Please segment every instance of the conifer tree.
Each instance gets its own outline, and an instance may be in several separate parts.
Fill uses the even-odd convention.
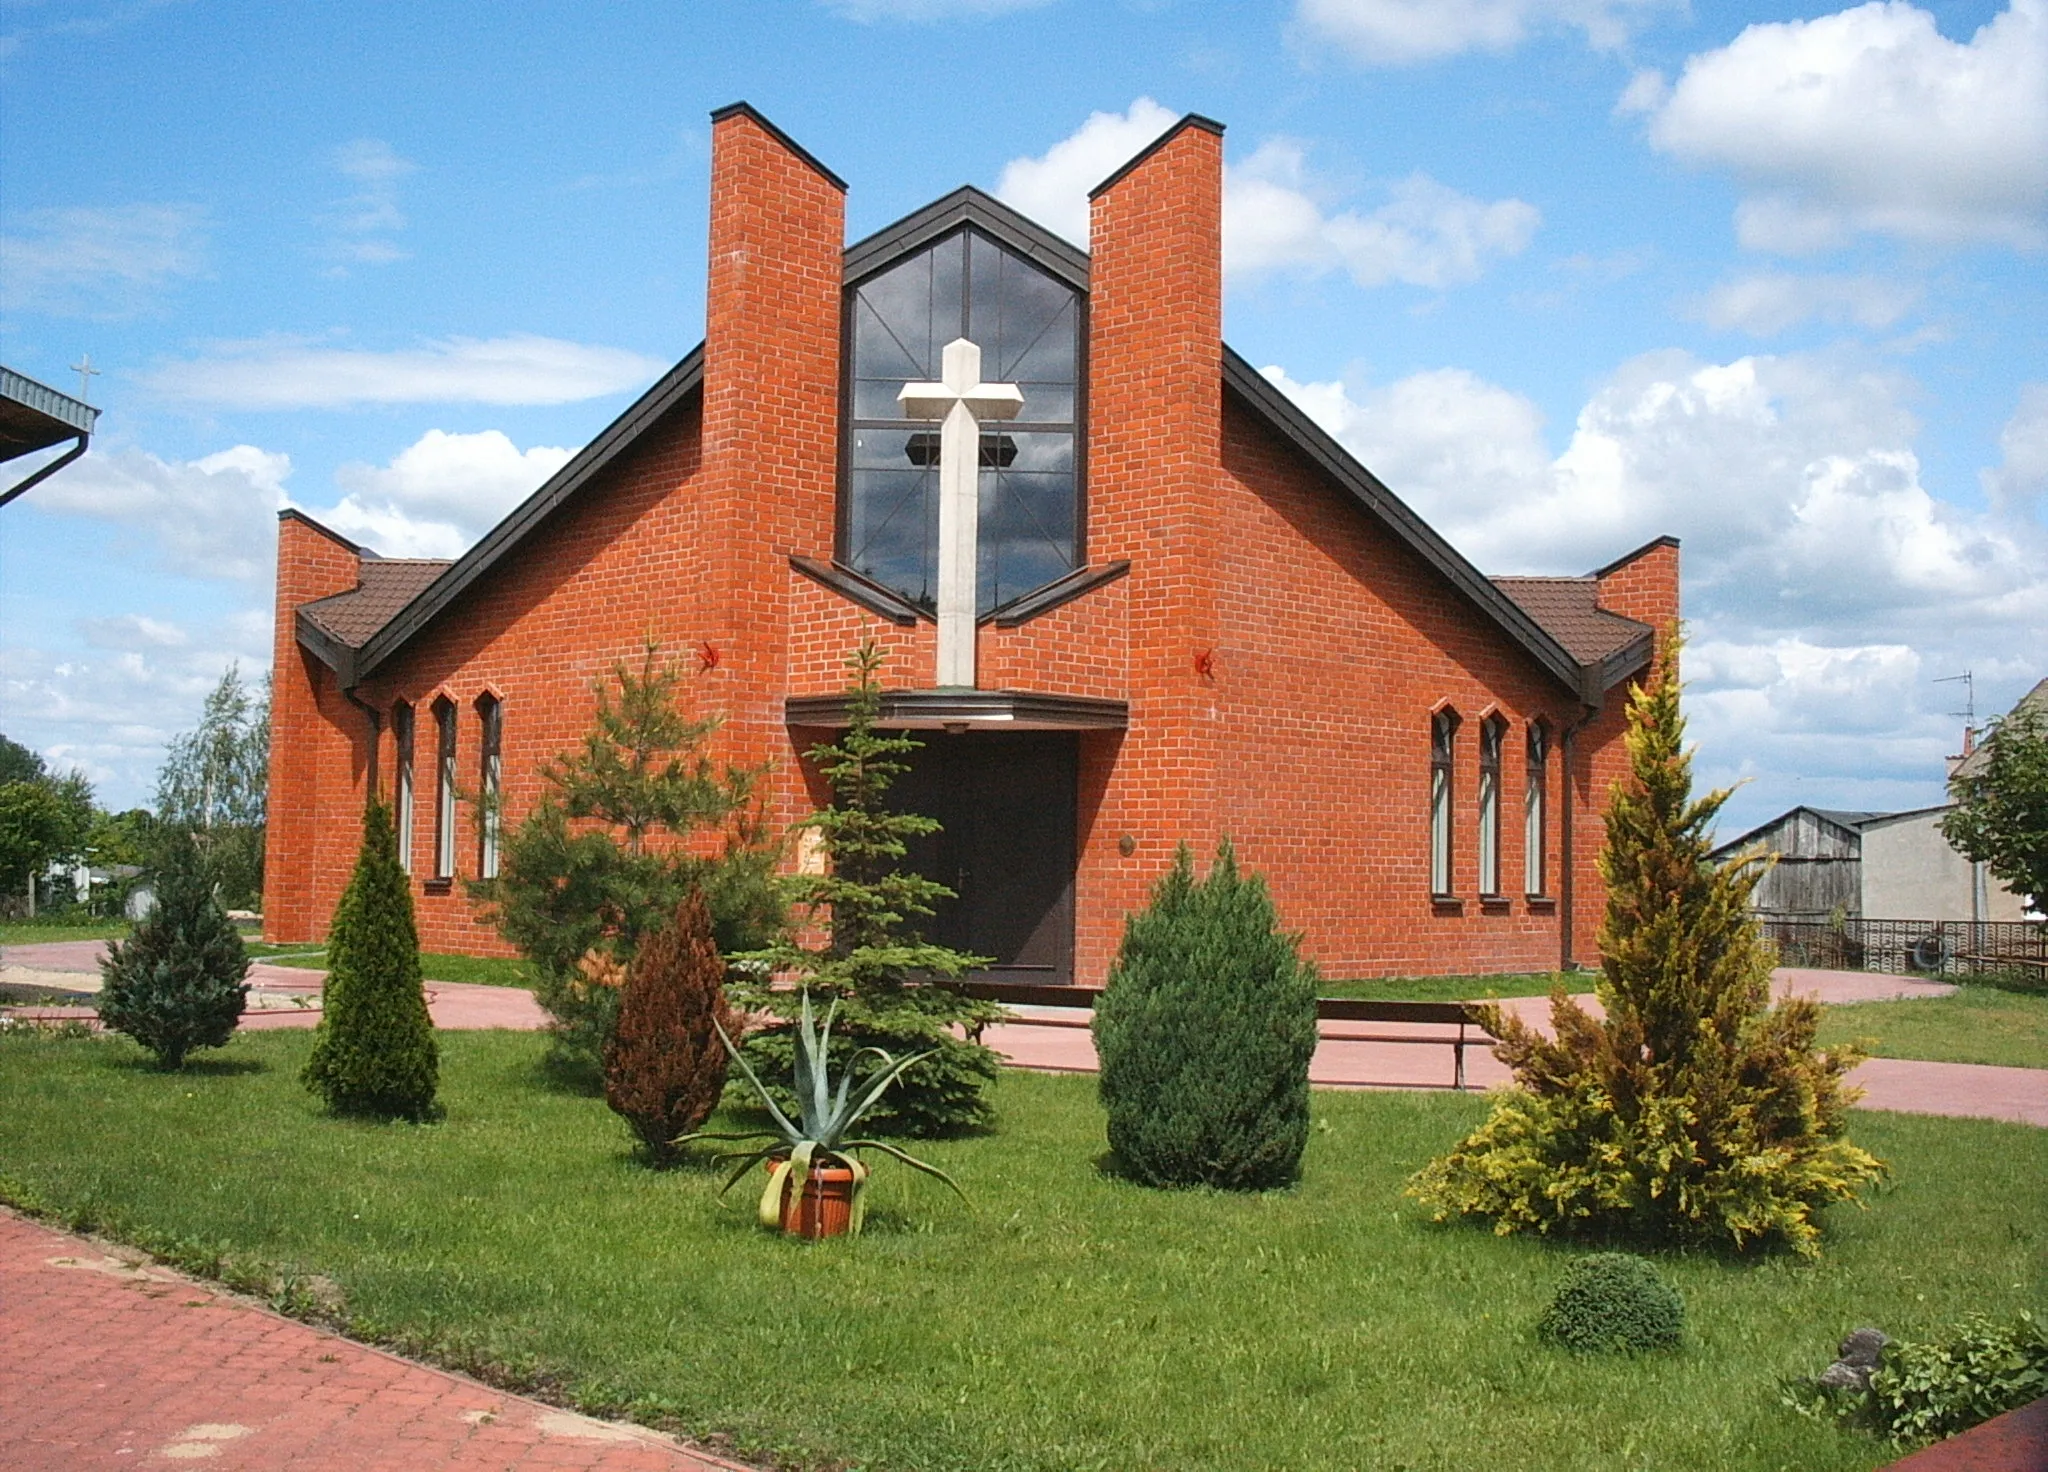
[[[1517,1080],[1478,1130],[1415,1176],[1409,1190],[1443,1218],[1460,1214],[1491,1218],[1501,1234],[1520,1230],[1735,1246],[1778,1240],[1809,1256],[1820,1246],[1816,1212],[1831,1202],[1850,1201],[1884,1174],[1883,1164],[1846,1139],[1847,1111],[1856,1094],[1842,1079],[1860,1057],[1853,1049],[1816,1050],[1819,1007],[1808,997],[1769,1002],[1773,955],[1749,912],[1750,895],[1765,869],[1759,856],[1721,868],[1709,859],[1712,820],[1730,794],[1724,790],[1693,800],[1689,755],[1684,748],[1675,641],[1662,669],[1631,696],[1626,741],[1632,774],[1611,795],[1600,867],[1608,892],[1597,993],[1605,1018],[1594,1019],[1557,988],[1552,995],[1553,1041],[1495,1008],[1488,1024]]]
[[[329,970],[323,993],[323,1014],[302,1079],[336,1114],[422,1121],[437,1117],[438,1050],[426,1004],[410,886],[399,860],[389,808],[373,796],[365,809],[362,844],[352,877],[335,911],[328,939]]]
[[[246,1001],[249,960],[243,942],[218,902],[197,854],[188,845],[172,845],[157,880],[156,905],[127,941],[112,941],[101,964],[103,986],[96,1003],[102,1025],[126,1034],[154,1053],[164,1069],[180,1069],[192,1048],[225,1046],[236,1028]]]
[[[498,877],[470,884],[487,920],[532,964],[537,998],[553,1019],[557,1055],[584,1067],[600,1062],[617,1020],[621,988],[607,982],[624,976],[645,936],[667,924],[691,890],[705,895],[719,949],[727,955],[767,944],[782,925],[782,907],[773,876],[780,849],[769,840],[754,796],[759,770],[720,765],[703,750],[720,723],[715,717],[691,718],[681,708],[683,669],[650,640],[636,669],[622,661],[595,687],[596,715],[579,748],[549,762],[542,772],[547,792],[503,842]],[[716,854],[703,852],[706,833],[720,835]]]
[[[809,992],[841,998],[832,1044],[835,1062],[863,1047],[881,1047],[893,1055],[930,1051],[932,1055],[906,1072],[869,1119],[879,1129],[923,1136],[982,1126],[993,1117],[983,1092],[999,1074],[994,1051],[954,1035],[956,1026],[972,1030],[1005,1014],[999,1006],[968,999],[931,981],[934,976],[956,977],[988,960],[925,941],[918,928],[953,891],[904,868],[908,840],[938,831],[936,820],[887,808],[886,792],[922,743],[906,734],[879,731],[881,649],[867,639],[849,655],[848,726],[837,741],[815,745],[808,754],[833,792],[834,802],[805,820],[827,859],[824,873],[798,876],[788,889],[792,900],[830,940],[809,947],[792,938],[750,956],[769,972],[792,976]],[[785,1019],[785,1026],[755,1034],[747,1041],[749,1060],[764,1079],[788,1078],[795,1055],[788,1024],[795,1016],[796,994],[756,988],[747,1001]]]
[[[1285,1185],[1297,1178],[1310,1124],[1309,1064],[1317,1042],[1316,970],[1298,955],[1298,937],[1280,931],[1270,895],[1261,877],[1241,874],[1226,838],[1206,878],[1196,881],[1190,851],[1183,843],[1145,910],[1130,917],[1093,1021],[1108,1139],[1124,1171],[1149,1185],[1199,1185],[1253,1190]]]
[[[673,1140],[699,1127],[717,1105],[728,1072],[728,1053],[717,1029],[735,1037],[741,1028],[724,995],[725,964],[714,941],[709,908],[700,892],[692,891],[679,907],[671,923],[644,939],[626,975],[616,1028],[603,1053],[606,1104],[628,1121],[657,1164],[674,1158]]]

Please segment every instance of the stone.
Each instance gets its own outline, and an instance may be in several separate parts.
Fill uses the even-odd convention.
[[[1875,1328],[1865,1327],[1852,1331],[1841,1343],[1838,1350],[1838,1359],[1819,1375],[1817,1382],[1821,1388],[1828,1390],[1847,1390],[1860,1392],[1868,1389],[1873,1372],[1879,1367],[1884,1347],[1890,1342],[1887,1336]]]

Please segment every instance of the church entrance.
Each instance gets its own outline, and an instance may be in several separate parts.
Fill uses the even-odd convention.
[[[891,807],[935,818],[943,829],[909,846],[908,867],[953,889],[959,898],[941,903],[926,932],[937,943],[996,959],[986,974],[994,979],[1048,983],[1071,983],[1073,964],[1078,738],[1068,732],[979,732],[957,735],[919,731],[923,749],[910,755],[911,770],[899,779],[888,796]]]

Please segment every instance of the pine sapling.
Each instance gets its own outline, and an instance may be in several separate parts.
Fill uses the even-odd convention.
[[[736,1035],[740,1025],[724,995],[725,964],[714,941],[710,911],[701,893],[693,890],[678,908],[671,924],[646,937],[627,970],[616,1026],[603,1054],[606,1102],[629,1123],[655,1162],[666,1163],[674,1158],[673,1141],[700,1126],[716,1106],[728,1074],[728,1052],[719,1032]]]

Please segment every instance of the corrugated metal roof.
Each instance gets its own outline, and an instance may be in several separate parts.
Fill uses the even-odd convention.
[[[451,565],[450,561],[415,559],[380,559],[363,561],[358,588],[302,605],[301,611],[334,639],[352,649],[359,649]]]
[[[1598,607],[1598,581],[1590,577],[1494,577],[1490,581],[1518,605],[1577,660],[1584,664],[1595,664],[1629,645],[1651,630],[1648,625]]]

